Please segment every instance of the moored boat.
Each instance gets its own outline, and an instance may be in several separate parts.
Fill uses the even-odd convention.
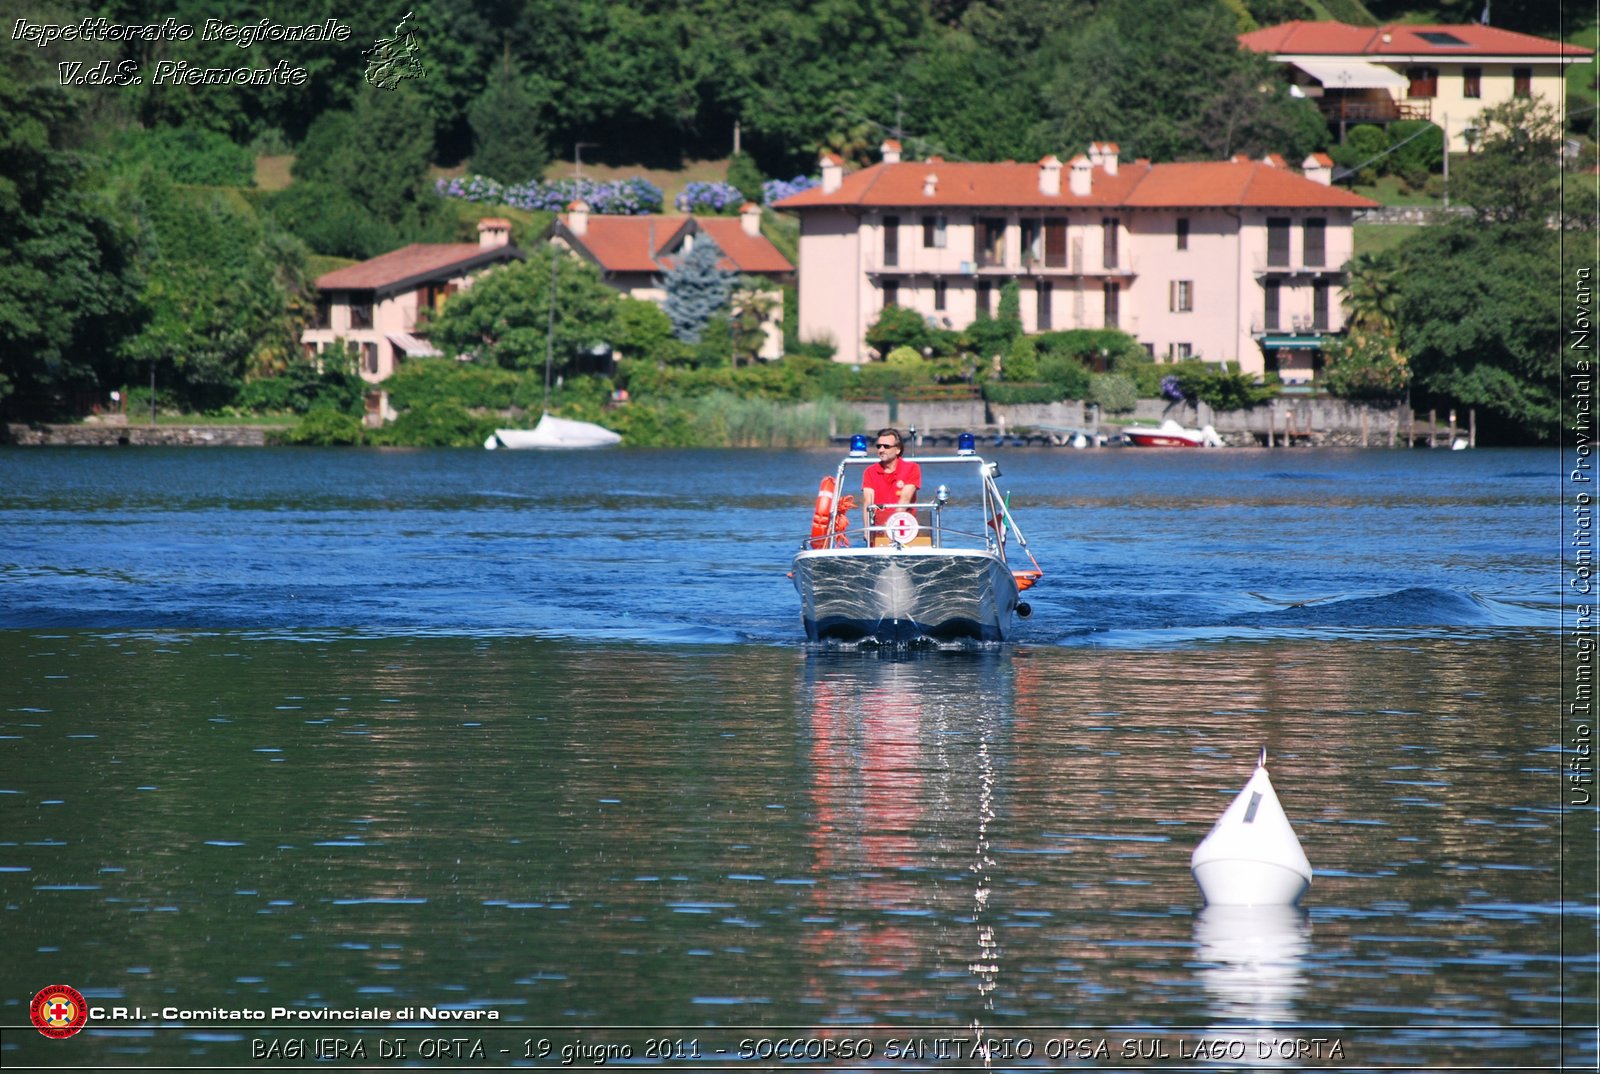
[[[998,642],[1009,636],[1014,615],[1025,617],[1032,611],[1019,595],[1043,575],[996,484],[998,466],[975,454],[972,435],[964,433],[954,455],[916,457],[925,482],[912,503],[862,511],[860,526],[852,526],[853,497],[835,495],[836,491],[860,487],[862,471],[874,462],[866,456],[866,437],[857,437],[833,476],[823,478],[811,534],[794,559],[792,577],[801,601],[802,622],[809,640],[887,644]],[[1008,553],[1025,555],[1031,567],[1015,571],[1008,561]]]
[[[559,418],[545,412],[533,430],[509,429],[498,429],[485,440],[484,448],[492,450],[503,448],[514,450],[557,450],[593,448],[611,446],[621,442],[620,435],[598,424]]]
[[[1122,431],[1123,435],[1132,445],[1142,447],[1181,447],[1190,448],[1223,446],[1223,442],[1214,429],[1208,425],[1201,429],[1187,428],[1168,418],[1161,426],[1127,426]]]

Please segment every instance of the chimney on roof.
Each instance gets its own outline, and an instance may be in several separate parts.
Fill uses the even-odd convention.
[[[937,194],[938,176],[935,172],[930,172],[924,177],[923,190],[923,196],[931,198]]]
[[[1101,165],[1108,174],[1114,176],[1118,174],[1118,164],[1119,146],[1115,143],[1106,142],[1101,145],[1102,158]]]
[[[1052,154],[1041,159],[1039,163],[1040,168],[1038,185],[1040,193],[1047,196],[1059,196],[1061,191],[1061,163],[1057,157]]]
[[[747,235],[753,237],[759,236],[762,210],[758,204],[746,201],[740,209],[740,216],[743,232]]]
[[[842,182],[842,160],[837,156],[829,152],[823,152],[820,158],[820,167],[822,183],[821,189],[823,194],[829,194],[838,190]]]
[[[887,139],[880,145],[882,162],[886,164],[900,163],[902,148],[901,143],[893,139]]]
[[[1071,194],[1078,197],[1084,197],[1089,195],[1091,191],[1092,179],[1091,173],[1092,165],[1090,159],[1082,154],[1078,154],[1069,163],[1069,189]]]
[[[1287,163],[1281,154],[1275,153],[1266,153],[1261,161],[1269,166],[1283,170],[1287,170]]]
[[[1091,167],[1099,167],[1102,162],[1101,142],[1096,141],[1089,143],[1087,156]]]
[[[483,218],[477,223],[479,248],[486,249],[508,246],[510,239],[510,221],[503,218]]]
[[[580,237],[586,234],[590,208],[582,199],[571,202],[568,206],[568,216],[567,225],[569,230],[575,235]]]
[[[1233,155],[1232,162],[1235,163],[1251,163],[1250,159],[1247,154],[1241,153]]]
[[[1325,186],[1331,186],[1332,158],[1323,153],[1314,153],[1307,157],[1302,164],[1302,170],[1305,178]]]

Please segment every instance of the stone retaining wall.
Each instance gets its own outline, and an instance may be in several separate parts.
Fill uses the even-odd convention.
[[[260,447],[266,445],[268,433],[282,426],[145,425],[100,423],[78,424],[11,424],[7,428],[9,442],[20,445],[109,447],[124,446],[181,446]]]

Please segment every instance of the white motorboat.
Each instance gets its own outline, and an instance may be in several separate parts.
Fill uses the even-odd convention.
[[[887,644],[1000,642],[1009,635],[1014,613],[1025,618],[1032,610],[1019,596],[1043,575],[995,482],[999,467],[975,454],[972,434],[963,434],[955,455],[915,457],[925,482],[918,501],[898,507],[881,507],[852,528],[853,497],[835,495],[835,490],[860,488],[862,470],[875,463],[866,454],[866,437],[858,435],[833,476],[823,478],[811,534],[795,557],[792,576],[801,601],[802,622],[809,640]],[[1030,569],[1013,570],[1007,556],[1016,549],[1030,561]]]
[[[485,449],[538,450],[584,449],[611,446],[621,442],[620,435],[595,423],[558,418],[545,412],[533,430],[511,429],[498,429],[484,442]]]
[[[1223,442],[1213,427],[1208,425],[1200,429],[1187,428],[1168,418],[1160,427],[1144,426],[1127,426],[1122,429],[1123,436],[1134,446],[1147,447],[1223,447]]]

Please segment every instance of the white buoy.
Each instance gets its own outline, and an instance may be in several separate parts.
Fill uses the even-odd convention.
[[[1310,885],[1313,871],[1275,792],[1266,769],[1264,748],[1254,774],[1192,854],[1191,871],[1207,903],[1222,906],[1294,906]]]

